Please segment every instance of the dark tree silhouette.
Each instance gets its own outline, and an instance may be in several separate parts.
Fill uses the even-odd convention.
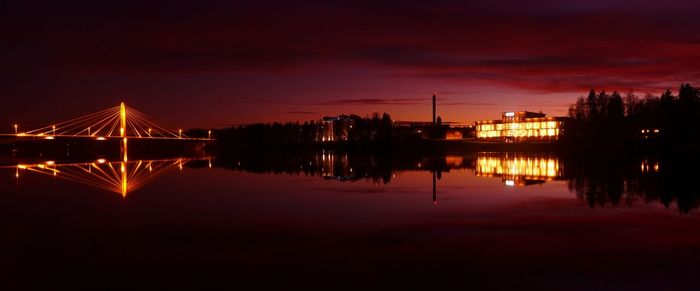
[[[648,94],[642,99],[638,98],[633,92],[629,92],[623,97],[617,91],[609,94],[604,91],[591,90],[586,97],[580,97],[569,107],[569,116],[575,119],[577,125],[574,129],[577,143],[598,144],[632,144],[640,140],[661,141],[666,144],[697,143],[700,135],[695,125],[696,116],[700,116],[700,90],[688,84],[682,84],[678,91],[678,96],[674,96],[672,90],[665,90],[659,97]]]
[[[279,123],[257,123],[230,127],[216,131],[215,135],[219,144],[224,147],[241,147],[239,148],[266,146],[312,145],[323,143],[320,137],[323,133],[324,121],[310,121],[302,123],[297,122]],[[351,116],[354,124],[345,128],[333,127],[333,135],[338,136],[343,131],[347,131],[347,139],[333,143],[380,143],[389,142],[392,131],[392,121],[390,116],[385,113],[381,116],[376,113],[369,117],[361,118],[357,116]]]

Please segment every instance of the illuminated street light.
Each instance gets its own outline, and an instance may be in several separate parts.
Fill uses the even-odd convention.
[[[208,139],[211,139],[211,133],[212,133],[210,129],[208,132]]]
[[[178,129],[179,137],[180,138],[182,138],[182,129]]]
[[[14,128],[16,136],[18,133],[18,124],[14,124]]]
[[[54,125],[52,126],[53,132],[52,136],[53,134],[55,137],[56,133],[56,126]]]
[[[151,134],[152,129],[150,128],[148,128],[148,133],[149,137],[152,137]]]

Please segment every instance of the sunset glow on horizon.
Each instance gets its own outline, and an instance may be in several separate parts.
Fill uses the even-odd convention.
[[[0,106],[7,109],[0,120],[8,129],[18,122],[30,128],[78,116],[125,101],[172,128],[215,127],[254,122],[317,120],[324,115],[388,113],[396,120],[428,121],[431,117],[431,95],[436,91],[438,98],[437,111],[444,121],[464,123],[497,118],[503,111],[541,111],[552,116],[566,116],[568,106],[591,89],[657,95],[667,88],[675,92],[682,83],[700,84],[700,39],[696,33],[700,28],[700,2],[685,0],[665,1],[663,6],[640,1],[570,1],[566,4],[554,0],[519,1],[509,0],[478,3],[445,0],[429,2],[409,1],[310,1],[303,3],[268,1],[218,1],[194,7],[185,2],[154,2],[122,1],[115,3],[34,3],[30,1],[0,4],[1,33],[4,45],[0,47],[0,60],[4,68],[0,82]]]

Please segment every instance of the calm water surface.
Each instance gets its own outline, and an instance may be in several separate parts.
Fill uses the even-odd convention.
[[[695,209],[698,196],[692,186],[694,168],[646,158],[593,164],[571,163],[551,154],[481,154],[412,158],[355,157],[324,152],[301,156],[279,157],[202,158],[131,161],[126,164],[108,161],[9,161],[0,170],[0,241],[2,285],[13,288],[114,289],[193,289],[225,287],[235,289],[290,289],[294,287],[341,289],[412,289],[436,287],[503,289],[693,289],[700,255],[700,221]]]

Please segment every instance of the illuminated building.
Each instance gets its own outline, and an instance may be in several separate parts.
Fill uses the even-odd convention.
[[[431,137],[432,133],[435,128],[432,122],[412,121],[393,121],[393,128],[394,132],[398,135],[402,137],[406,137],[411,136],[425,139],[429,139]]]
[[[564,124],[570,119],[566,117],[547,117],[546,114],[523,111],[518,112],[504,112],[500,120],[491,120],[477,121],[475,125],[477,139],[492,140],[498,140],[507,142],[530,141],[548,141],[557,140],[564,132]]]
[[[447,129],[445,135],[445,139],[450,140],[462,139],[464,134],[463,135],[463,131],[460,129]]]
[[[473,136],[474,127],[470,125],[451,123],[442,123],[436,127],[431,122],[409,121],[394,121],[392,125],[395,135],[401,138],[416,138],[429,139],[431,138],[438,139],[457,140]]]
[[[506,154],[501,156],[492,156],[486,155],[477,157],[475,168],[475,175],[485,177],[501,177],[505,186],[525,186],[533,184],[540,184],[549,181],[558,179],[563,177],[563,168],[557,158],[549,155],[523,154]]]
[[[361,117],[354,115],[341,115],[332,117],[329,116],[323,117],[320,124],[320,130],[317,132],[319,133],[316,139],[323,142],[344,141],[349,140],[351,130],[355,124],[359,121],[361,121]]]
[[[660,130],[658,129],[654,129],[644,128],[646,129],[641,129],[641,132],[642,136],[644,139],[657,138],[660,136]]]
[[[644,174],[652,173],[656,173],[659,172],[659,165],[658,161],[650,161],[646,159],[644,159],[641,163],[641,172]]]

